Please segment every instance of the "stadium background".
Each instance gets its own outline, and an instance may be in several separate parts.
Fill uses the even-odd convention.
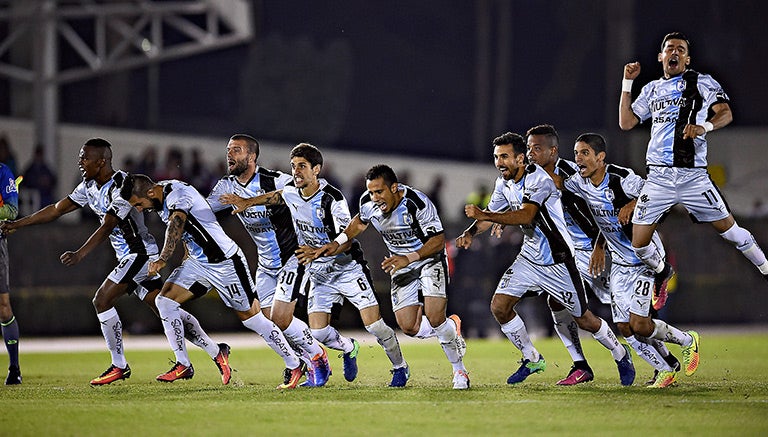
[[[765,218],[754,209],[758,201],[767,202],[768,182],[763,162],[768,114],[762,106],[768,97],[761,68],[768,53],[768,39],[751,37],[762,33],[768,5],[759,2],[639,1],[485,1],[395,2],[250,2],[255,32],[251,41],[230,48],[67,83],[60,88],[60,121],[56,144],[41,144],[59,178],[55,198],[66,196],[77,183],[76,154],[84,139],[102,135],[115,145],[115,168],[153,146],[163,161],[168,149],[177,148],[187,156],[196,148],[211,169],[222,159],[227,136],[244,131],[263,139],[262,164],[285,169],[287,150],[298,141],[311,141],[323,150],[330,168],[349,196],[363,184],[360,175],[374,162],[389,163],[413,185],[427,191],[442,177],[441,203],[449,240],[466,225],[460,209],[469,194],[496,177],[490,158],[490,140],[503,131],[523,132],[533,124],[554,123],[561,135],[561,154],[567,157],[576,134],[593,130],[607,136],[611,160],[642,173],[647,129],[620,133],[616,114],[622,66],[635,59],[644,66],[637,86],[661,75],[656,56],[662,35],[678,29],[692,38],[692,67],[718,78],[732,99],[735,123],[710,137],[710,169],[740,220],[765,247],[768,243]],[[95,289],[114,265],[113,253],[105,244],[78,267],[68,268],[57,262],[62,251],[76,249],[97,226],[92,216],[75,214],[57,223],[22,230],[10,238],[12,300],[25,335],[99,334],[90,300]],[[665,317],[677,324],[725,323],[766,324],[766,284],[745,260],[708,228],[691,224],[683,212],[676,211],[660,229],[680,271]],[[503,242],[486,241],[471,253],[456,253],[450,306],[464,318],[471,335],[493,335],[497,330],[487,306],[499,272],[514,258],[519,235],[510,231]],[[37,142],[31,86],[0,75],[0,129],[16,154],[19,169],[29,162]],[[239,324],[213,295],[191,304],[210,330],[240,330]],[[129,333],[160,333],[160,324],[132,298],[120,301],[121,315]],[[377,234],[371,231],[362,237],[384,307],[388,307],[388,283],[377,265],[385,252]],[[546,325],[543,302],[532,301],[524,308]],[[62,46],[59,63],[75,63],[76,55]],[[355,314],[345,310],[342,325],[360,326]],[[228,221],[226,230],[244,238],[238,222]],[[1,55],[4,62],[25,54],[21,48]],[[163,226],[151,218],[153,233],[162,240]],[[247,237],[240,240],[251,258],[255,253]],[[6,38],[14,26],[2,24],[0,38]]]

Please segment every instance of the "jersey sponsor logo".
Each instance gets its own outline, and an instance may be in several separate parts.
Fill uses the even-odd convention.
[[[269,210],[257,211],[252,208],[249,208],[241,214],[244,215],[242,216],[253,219],[268,218],[272,216],[272,212]]]
[[[662,111],[663,110],[670,106],[685,106],[685,98],[681,97],[671,99],[665,99],[657,100],[650,102],[650,108],[652,112]]]

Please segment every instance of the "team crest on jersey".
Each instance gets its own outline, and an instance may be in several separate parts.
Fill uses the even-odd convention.
[[[259,195],[265,194],[265,190],[261,189],[255,191],[255,196],[253,197],[257,196],[261,196]]]
[[[615,198],[615,195],[612,189],[610,188],[606,188],[604,193],[607,200],[612,202]]]
[[[325,217],[325,213],[323,209],[321,208],[317,208],[315,212],[316,217],[321,220],[323,220]]]
[[[407,212],[404,212],[402,217],[403,223],[410,226],[413,222],[413,218],[411,214]]]
[[[686,81],[684,80],[679,80],[677,84],[676,85],[677,90],[681,92],[685,90],[686,88]]]

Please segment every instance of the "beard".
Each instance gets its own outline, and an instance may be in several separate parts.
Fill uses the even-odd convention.
[[[157,199],[150,199],[152,204],[153,209],[158,212],[161,211],[162,211],[163,205],[162,201],[161,201]]]
[[[236,161],[235,166],[228,170],[229,175],[235,176],[239,176],[246,171],[247,167],[247,163],[246,163],[242,161]]]

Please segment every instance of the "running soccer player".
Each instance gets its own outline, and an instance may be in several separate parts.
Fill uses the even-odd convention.
[[[148,273],[148,263],[158,257],[158,248],[153,237],[145,227],[143,214],[133,208],[119,196],[119,189],[126,177],[126,172],[113,170],[111,144],[102,138],[93,138],[86,141],[79,152],[78,164],[83,180],[70,195],[57,202],[21,219],[0,224],[3,233],[30,225],[48,223],[76,210],[88,205],[99,218],[101,223],[99,227],[78,250],[65,252],[60,258],[62,263],[69,266],[76,265],[104,240],[109,239],[117,257],[118,264],[96,291],[93,302],[104,338],[111,355],[111,365],[105,372],[90,381],[91,385],[98,386],[129,378],[132,373],[124,354],[121,320],[113,304],[123,295],[131,292],[158,314],[155,301],[162,283],[159,275]],[[220,370],[223,384],[229,383],[231,372],[228,362],[229,346],[223,343],[217,344],[207,335],[194,316],[182,310],[180,317],[183,336],[194,344],[207,352]]]
[[[666,300],[665,282],[675,273],[669,263],[658,257],[659,250],[652,244],[652,236],[660,221],[675,204],[682,203],[696,222],[710,222],[720,236],[740,250],[745,257],[753,263],[764,277],[768,281],[768,260],[750,232],[737,224],[720,192],[709,176],[707,170],[707,134],[728,125],[733,120],[728,97],[719,83],[709,75],[700,73],[688,68],[691,61],[689,39],[681,32],[672,32],[663,38],[658,59],[663,68],[663,77],[646,84],[633,103],[631,93],[633,80],[640,74],[640,64],[636,62],[625,64],[619,108],[619,124],[622,130],[629,130],[647,120],[651,119],[651,135],[646,156],[648,175],[633,216],[632,245],[638,257],[655,272],[654,299]]]
[[[561,193],[565,223],[569,234],[574,244],[576,265],[587,290],[591,290],[601,303],[611,305],[608,275],[610,270],[610,263],[605,271],[595,276],[590,273],[589,264],[593,246],[598,236],[599,231],[583,199],[566,191]],[[575,163],[559,157],[559,136],[553,125],[539,125],[531,128],[526,132],[528,157],[529,161],[542,167],[553,179],[560,189],[562,181],[579,171]],[[587,361],[582,349],[577,325],[571,314],[549,295],[547,301],[551,311],[556,331],[572,358],[573,364],[567,376],[556,383],[560,385],[573,385],[594,380],[594,373]]]
[[[19,365],[19,326],[12,309],[10,300],[9,269],[10,261],[5,229],[0,228],[0,321],[3,339],[9,358],[9,369],[4,385],[15,385],[23,383]],[[0,163],[0,215],[0,221],[12,220],[16,218],[18,213],[18,186],[14,175],[7,165]]]
[[[586,298],[582,282],[573,257],[573,243],[567,232],[560,199],[560,192],[547,172],[538,165],[526,163],[526,142],[520,135],[509,132],[494,139],[494,162],[501,175],[496,181],[491,201],[485,211],[472,204],[465,205],[465,215],[476,220],[456,239],[456,246],[466,249],[470,247],[474,236],[489,229],[495,223],[506,225],[520,225],[524,235],[523,248],[513,263],[502,276],[491,302],[491,309],[504,334],[523,354],[521,367],[506,380],[508,384],[520,383],[532,374],[544,371],[547,363],[531,341],[522,319],[514,310],[515,305],[529,291],[546,292],[571,313],[580,328],[592,333],[594,338],[609,350],[617,364],[622,385],[632,385],[635,373],[628,347],[620,344],[606,322],[592,313],[586,306]]]
[[[404,359],[395,333],[382,319],[368,268],[358,241],[350,239],[342,248],[343,252],[335,256],[321,256],[305,266],[310,282],[308,309],[310,326],[314,337],[326,346],[343,352],[344,376],[347,381],[353,381],[358,374],[357,358],[359,347],[358,341],[343,336],[330,324],[332,309],[341,305],[345,297],[359,310],[366,330],[373,335],[384,349],[393,367],[391,371],[393,375],[390,387],[404,387],[410,377],[408,365]],[[318,177],[323,165],[323,155],[314,145],[302,143],[292,149],[290,155],[293,180],[282,189],[247,199],[231,194],[222,196],[221,201],[234,206],[234,213],[242,213],[253,205],[275,205],[284,204],[289,207],[300,246],[296,254],[300,258],[336,238],[350,222],[351,218],[346,200],[340,190]]]
[[[292,347],[300,352],[308,368],[306,386],[324,386],[329,376],[330,369],[325,349],[313,338],[309,326],[303,321],[293,316],[304,279],[304,267],[299,264],[294,253],[298,247],[297,237],[292,224],[290,212],[285,205],[253,206],[249,210],[237,215],[258,249],[258,265],[254,280],[259,301],[263,313],[279,327]],[[251,197],[282,188],[293,179],[287,174],[258,166],[259,142],[249,135],[238,134],[231,137],[226,148],[227,152],[228,174],[217,183],[206,199],[215,213],[232,207],[220,202],[219,198],[225,194],[235,194],[241,197]]]
[[[216,288],[225,305],[232,308],[244,326],[260,335],[266,342],[285,361],[284,382],[277,387],[283,389],[295,388],[307,368],[288,345],[283,334],[260,310],[259,302],[254,295],[254,286],[245,256],[239,246],[225,234],[205,198],[193,187],[186,183],[176,180],[169,180],[156,183],[145,175],[137,174],[127,176],[119,194],[139,211],[154,210],[167,225],[164,244],[158,258],[149,263],[149,274],[154,275],[166,266],[179,241],[183,241],[187,254],[180,266],[176,267],[167,279],[155,301],[161,318],[165,334],[176,358],[176,362],[168,372],[157,376],[157,381],[166,382],[193,378],[194,370],[187,352],[185,343],[177,328],[181,325],[180,304],[204,295],[212,288]]]
[[[564,181],[564,188],[585,199],[607,245],[612,259],[610,287],[613,300],[612,311],[614,321],[621,333],[634,350],[658,372],[654,382],[650,387],[657,388],[668,387],[676,381],[676,362],[662,342],[670,342],[681,345],[685,374],[689,376],[696,372],[699,362],[699,335],[694,331],[684,332],[660,320],[651,318],[650,311],[654,273],[636,255],[631,246],[631,228],[621,221],[618,211],[640,195],[644,180],[630,169],[605,163],[606,143],[602,136],[592,133],[586,133],[577,137],[574,149],[576,163],[580,174]],[[666,256],[660,237],[654,232],[652,236],[654,247],[661,252],[657,255],[662,259]],[[603,268],[603,262],[595,262],[591,271],[595,274]]]
[[[371,223],[381,235],[390,253],[381,264],[383,270],[391,275],[391,296],[394,312],[399,326],[406,335],[422,338],[437,337],[453,369],[453,389],[469,389],[470,380],[462,359],[466,350],[466,344],[460,334],[460,320],[456,314],[446,318],[448,276],[443,227],[435,206],[423,192],[398,182],[395,172],[387,165],[375,165],[365,175],[367,192],[361,196],[359,212],[342,233],[333,240],[317,249],[312,253],[306,251],[300,261],[306,263],[322,255],[337,255],[344,243],[364,232]]]

